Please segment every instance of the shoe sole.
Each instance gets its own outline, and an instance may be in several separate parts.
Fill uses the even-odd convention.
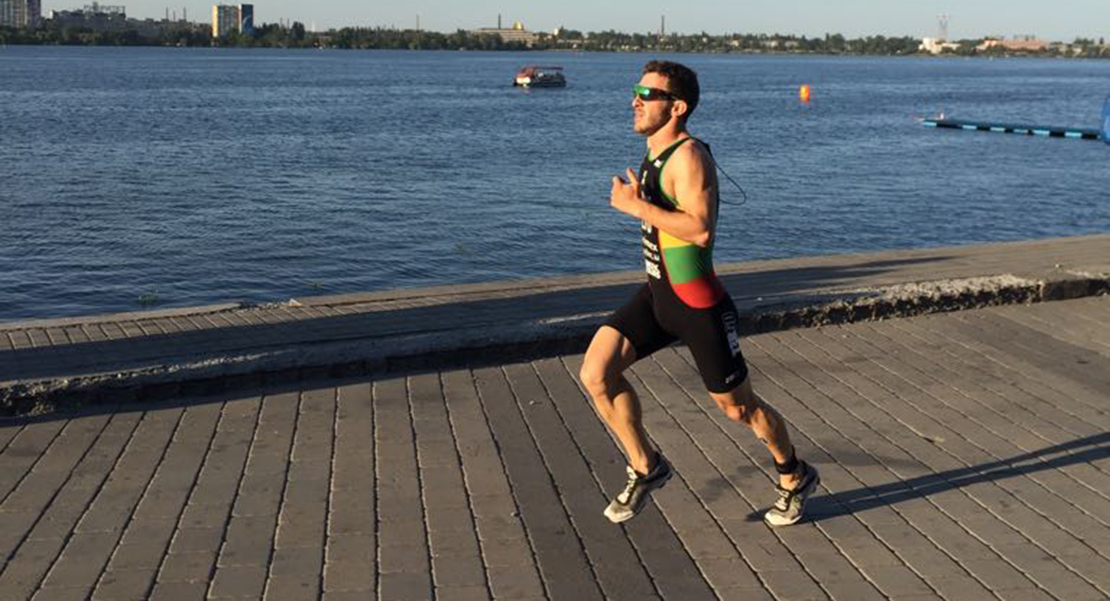
[[[647,504],[647,499],[645,495],[645,500],[640,504],[639,508],[635,510],[625,517],[617,519],[612,518],[606,510],[605,517],[615,524],[619,524],[631,520],[639,514]],[[664,488],[665,486],[674,475],[673,468],[672,468],[664,479],[650,492],[647,494],[649,495],[655,491]]]
[[[808,500],[804,501],[802,511],[798,514],[797,518],[792,521],[775,524],[768,520],[765,513],[764,521],[766,524],[773,528],[783,527],[793,525],[801,521],[804,517],[804,505]],[[815,476],[808,487],[811,490],[807,493],[803,493],[807,496],[813,494],[820,482],[820,476],[816,469],[811,466],[811,469],[814,469]]]

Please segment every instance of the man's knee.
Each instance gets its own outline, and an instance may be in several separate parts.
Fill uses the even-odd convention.
[[[759,408],[760,404],[758,399],[755,395],[749,394],[732,394],[728,395],[719,395],[713,396],[719,407],[730,420],[738,423],[751,424],[754,414]]]
[[[583,386],[590,394],[596,396],[594,392],[604,384],[604,376],[602,370],[588,361],[585,361],[582,365],[579,372],[579,379]]]
[[[579,378],[583,385],[592,397],[596,400],[600,400],[609,396],[609,391],[612,386],[611,378],[608,367],[604,362],[587,360],[583,364],[579,372]]]
[[[585,362],[580,370],[579,374],[580,380],[587,391],[600,418],[607,423],[613,419],[615,411],[611,391],[614,385],[607,380],[606,365]]]
[[[752,419],[752,415],[753,411],[746,405],[740,404],[742,405],[731,405],[723,406],[722,408],[728,418],[732,421],[739,423],[750,424]]]
[[[631,363],[631,345],[619,332],[611,327],[603,326],[595,335],[585,356],[579,375],[580,380],[585,389],[599,402],[608,401],[618,387],[621,379],[621,374],[627,365]]]

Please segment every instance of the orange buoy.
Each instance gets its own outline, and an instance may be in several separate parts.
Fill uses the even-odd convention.
[[[807,103],[811,100],[811,91],[809,85],[804,84],[799,87],[799,97],[802,102]]]

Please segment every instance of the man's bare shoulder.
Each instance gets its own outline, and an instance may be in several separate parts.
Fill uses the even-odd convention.
[[[690,141],[690,142],[683,144],[677,148],[671,158],[681,170],[685,170],[712,171],[713,159],[705,145],[695,138]]]

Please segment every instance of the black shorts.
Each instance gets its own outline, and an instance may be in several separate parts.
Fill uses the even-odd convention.
[[[630,301],[615,312],[604,324],[619,331],[634,347],[637,359],[642,359],[678,340],[686,344],[692,354],[706,388],[709,392],[724,393],[733,390],[747,378],[748,370],[739,346],[738,313],[732,300],[727,294],[715,305],[707,309],[692,309],[672,294],[654,294],[650,285],[645,284]]]

